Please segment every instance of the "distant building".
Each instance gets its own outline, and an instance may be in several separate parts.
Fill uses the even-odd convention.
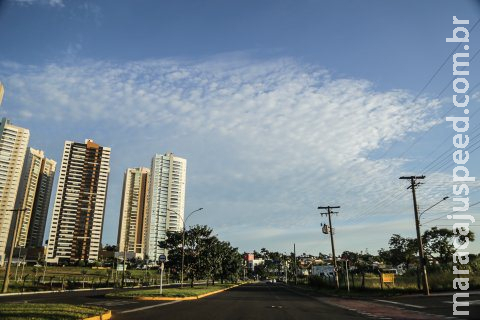
[[[159,247],[157,242],[165,240],[167,231],[181,231],[183,227],[185,196],[186,172],[186,159],[174,156],[171,152],[164,155],[157,155],[152,159],[149,207],[148,220],[148,240],[146,244],[146,252],[150,260],[157,261],[159,256],[166,253],[165,249]]]
[[[12,125],[8,119],[3,118],[0,124],[0,265],[4,264],[6,255],[7,243],[10,231],[13,231],[12,226],[16,221],[12,221],[12,217],[17,217],[12,210],[15,209],[15,201],[20,180],[30,134],[28,129],[26,129]]]
[[[46,159],[43,151],[29,148],[25,157],[21,180],[19,185],[15,208],[25,208],[28,210],[23,213],[18,228],[17,241],[16,246],[23,247],[41,247],[43,240],[45,231],[45,227],[54,177],[56,164],[55,160]]]
[[[1,106],[4,94],[4,88],[1,82],[0,83],[0,104]]]
[[[134,253],[137,258],[144,259],[146,239],[147,234],[148,201],[150,186],[150,169],[144,168],[130,168],[125,171],[119,224],[118,237],[118,248],[119,252]]]
[[[246,262],[247,269],[254,271],[255,267],[259,265],[263,265],[265,263],[264,259],[255,259],[254,254],[252,253],[246,253],[244,256],[244,258]]]
[[[254,259],[254,254],[252,253],[245,253],[244,256],[244,260],[249,261],[253,261]]]
[[[88,139],[83,143],[69,141],[65,142],[53,212],[47,252],[47,261],[53,263],[74,263],[81,260],[86,261],[97,260],[100,250],[108,180],[110,169],[110,148],[101,146]]]

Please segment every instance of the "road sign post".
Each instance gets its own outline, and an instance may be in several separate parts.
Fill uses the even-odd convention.
[[[163,293],[163,276],[164,268],[164,264],[165,263],[161,262],[160,271],[161,269],[160,282],[160,295],[164,294]]]
[[[162,255],[159,256],[159,261],[161,262],[160,269],[161,272],[160,277],[160,295],[164,294],[163,293],[163,279],[164,267],[164,263],[166,260],[166,256],[162,254]]]

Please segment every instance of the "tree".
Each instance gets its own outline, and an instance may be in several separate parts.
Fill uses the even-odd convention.
[[[452,261],[453,254],[455,250],[452,240],[455,235],[452,230],[444,228],[440,229],[436,227],[432,227],[431,229],[425,231],[422,237],[425,249],[426,255],[436,258],[440,264],[444,264],[448,263]],[[460,243],[464,243],[467,237],[471,243],[475,239],[473,231],[469,231],[467,235],[459,235]]]
[[[107,251],[114,252],[118,251],[118,247],[116,245],[112,245],[106,244],[103,248],[103,250]]]
[[[197,225],[185,231],[184,266],[184,272],[190,280],[192,288],[195,280],[195,279],[206,278],[208,283],[209,279],[214,283],[216,278],[220,278],[222,282],[227,278],[236,279],[241,271],[243,259],[237,248],[231,247],[230,243],[221,241],[216,236],[212,235],[212,231],[209,227]],[[167,241],[159,242],[159,246],[168,250],[168,261],[166,265],[173,273],[178,275],[181,269],[182,251],[182,232],[167,232]]]
[[[351,266],[355,267],[355,271],[360,270],[365,271],[361,268],[359,256],[359,254],[354,252],[348,251],[344,251],[341,256],[349,261],[349,266]],[[354,272],[350,272],[352,282],[352,286],[355,287]],[[365,272],[361,273],[364,275],[364,273]],[[364,276],[362,278],[363,280]]]
[[[225,247],[224,249],[223,243],[219,241],[217,237],[213,236],[204,240],[205,252],[204,259],[202,259],[203,263],[203,269],[207,279],[207,287],[211,278],[213,286],[215,282],[215,276],[218,272],[221,266],[221,258],[224,253]]]
[[[404,263],[407,269],[415,260],[415,257],[418,251],[418,247],[416,239],[410,238],[404,238],[398,234],[394,234],[389,241],[390,250],[388,262],[394,266]]]
[[[238,249],[231,246],[229,242],[222,242],[221,245],[223,249],[221,251],[222,253],[220,261],[220,268],[218,276],[219,276],[222,284],[225,280],[229,278],[232,282],[236,282],[240,276],[242,272],[243,268],[243,258]]]
[[[361,289],[365,289],[365,276],[367,272],[371,272],[374,271],[373,267],[373,263],[375,259],[376,258],[372,255],[368,253],[361,253],[358,255],[358,259],[356,265],[357,270],[362,276],[362,278]]]

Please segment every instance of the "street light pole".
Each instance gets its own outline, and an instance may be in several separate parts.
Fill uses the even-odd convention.
[[[446,196],[443,198],[441,198],[443,199],[439,201],[428,208],[422,211],[419,215],[420,218],[426,211],[427,211],[431,209],[442,202],[448,199],[450,197]]]
[[[3,294],[8,292],[9,280],[9,275],[11,267],[11,264],[13,257],[14,250],[16,242],[17,235],[20,216],[19,212],[27,211],[29,209],[27,208],[22,208],[24,209],[20,209],[6,210],[4,211],[11,211],[16,213],[14,230],[13,233],[13,240],[12,238],[10,249],[8,262],[6,267],[3,285],[2,290]]]
[[[167,208],[167,210],[174,213],[181,219],[183,223],[182,238],[182,251],[181,270],[181,288],[183,288],[184,282],[184,259],[185,239],[185,233],[186,223],[191,215],[196,212],[203,210],[203,208],[200,208],[195,210],[188,214],[187,218],[184,219],[179,213],[173,210]]]

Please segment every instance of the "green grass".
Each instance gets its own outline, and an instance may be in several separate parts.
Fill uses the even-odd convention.
[[[119,291],[107,294],[106,297],[172,297],[177,297],[181,298],[188,297],[194,297],[211,292],[219,290],[228,288],[232,286],[232,284],[217,284],[213,286],[197,286],[193,288],[188,287],[180,288],[163,288],[163,293],[161,296],[158,288],[154,289],[129,291]]]
[[[102,308],[93,306],[87,306],[63,304],[47,304],[25,303],[2,303],[0,306],[0,319],[5,320],[17,320],[21,319],[38,320],[74,320],[86,318],[104,313],[106,310]]]
[[[10,276],[10,281],[9,292],[23,292],[52,290],[88,288],[99,287],[112,287],[115,279],[117,284],[121,282],[122,272],[118,272],[110,269],[93,269],[89,267],[68,266],[64,267],[56,266],[48,266],[46,270],[45,277],[43,277],[43,267],[36,268],[36,273],[33,266],[27,266],[22,270],[21,265],[17,270],[16,265],[12,265]],[[157,269],[143,270],[133,270],[127,270],[126,281],[126,285],[130,286],[142,284],[158,284],[160,276]],[[2,286],[5,269],[0,267],[0,286]],[[163,278],[164,283],[171,282],[167,273]],[[15,271],[17,274],[17,281],[15,281]],[[23,279],[21,279],[20,275],[23,275]]]
[[[355,276],[355,287],[350,280],[350,292],[348,293],[345,286],[344,279],[340,276],[340,289],[335,289],[333,281],[317,279],[314,285],[300,287],[309,288],[316,292],[324,294],[332,294],[342,296],[358,297],[369,296],[391,296],[418,293],[423,292],[417,288],[417,276],[412,274],[399,276],[395,276],[395,286],[384,285],[383,291],[381,288],[378,275],[371,274],[367,274],[365,278],[365,288],[361,290],[361,276]],[[428,276],[430,292],[452,291],[452,282],[455,277],[450,270],[444,271],[430,272]],[[480,275],[471,273],[470,275],[463,277],[469,277],[470,290],[475,290],[480,288]]]

